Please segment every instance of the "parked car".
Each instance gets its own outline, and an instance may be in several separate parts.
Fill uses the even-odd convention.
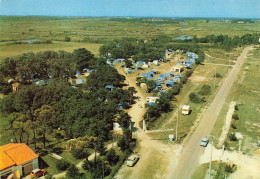
[[[139,158],[139,156],[135,154],[136,155],[131,155],[127,160],[127,166],[132,167],[135,165]]]
[[[44,169],[35,169],[30,173],[30,177],[39,177],[43,176],[48,172]]]
[[[207,138],[202,138],[201,143],[200,141],[200,146],[206,147],[209,141]]]

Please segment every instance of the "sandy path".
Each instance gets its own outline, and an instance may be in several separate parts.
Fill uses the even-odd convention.
[[[140,100],[135,103],[128,112],[131,117],[132,122],[134,122],[135,133],[134,131],[133,135],[138,139],[138,144],[140,148],[137,152],[140,158],[136,165],[133,167],[128,167],[125,165],[123,165],[117,174],[115,178],[119,179],[123,179],[130,178],[128,179],[145,178],[164,178],[166,170],[164,166],[168,165],[173,166],[176,164],[176,161],[172,160],[172,156],[176,156],[180,155],[180,146],[173,146],[172,143],[167,145],[163,144],[157,140],[153,140],[140,128],[139,123],[143,118],[145,111],[144,105],[146,102],[146,98],[143,97],[140,92],[140,88],[136,87],[135,78],[129,78],[126,74],[126,80],[129,86],[135,86],[137,93],[134,95],[140,97]],[[119,70],[119,74],[120,73],[124,75],[123,70]],[[160,164],[162,165],[155,165]],[[142,108],[139,107],[142,106]]]
[[[201,138],[205,137],[205,136],[209,135],[214,125],[218,115],[221,109],[235,79],[243,63],[247,53],[253,47],[248,47],[243,50],[236,63],[223,82],[213,101],[209,106],[205,112],[196,130],[193,134],[183,150],[182,154],[177,167],[172,169],[172,173],[170,174],[168,178],[171,179],[173,178],[184,179],[190,178],[195,170],[199,165],[199,159],[202,154],[204,149],[199,145]]]
[[[229,109],[227,113],[225,121],[225,125],[223,127],[221,135],[219,139],[219,141],[218,145],[221,146],[222,146],[228,134],[231,124],[232,120],[232,116],[234,112],[236,103],[237,102],[234,101],[230,102]]]

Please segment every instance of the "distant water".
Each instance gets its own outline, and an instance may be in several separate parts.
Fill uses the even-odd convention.
[[[193,37],[194,36],[182,35],[178,37],[171,40],[191,40]]]
[[[197,31],[200,29],[195,28],[192,30]]]
[[[5,41],[8,42],[20,42],[31,43],[41,41],[40,39],[26,39],[28,40],[24,40],[10,41]]]
[[[178,30],[182,31],[187,29],[185,28],[181,28],[179,29]]]

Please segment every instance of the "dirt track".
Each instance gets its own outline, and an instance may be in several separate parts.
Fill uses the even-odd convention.
[[[205,149],[199,145],[201,138],[205,137],[205,136],[209,135],[216,121],[218,115],[224,103],[230,89],[243,63],[247,53],[253,47],[248,47],[243,50],[236,63],[233,67],[224,81],[213,101],[205,112],[196,130],[187,143],[183,149],[179,162],[177,166],[174,171],[174,168],[170,169],[172,172],[167,178],[172,179],[189,179],[195,170],[199,165],[199,159]]]

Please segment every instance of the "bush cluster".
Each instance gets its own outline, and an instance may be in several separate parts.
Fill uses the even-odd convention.
[[[56,162],[56,167],[58,170],[65,171],[70,165],[70,163],[64,159],[60,159],[62,160],[58,160],[57,164]]]

